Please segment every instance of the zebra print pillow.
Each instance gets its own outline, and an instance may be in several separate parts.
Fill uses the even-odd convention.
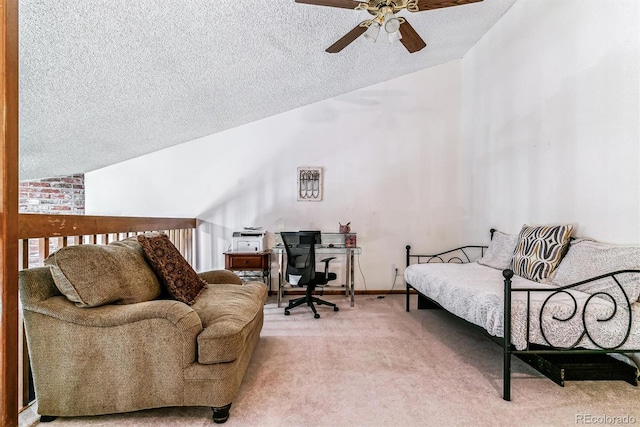
[[[518,238],[518,242],[511,263],[511,268],[515,274],[533,281],[540,282],[550,277],[554,270],[558,265],[566,252],[573,227],[572,225],[542,226],[529,226],[524,224],[520,232]]]

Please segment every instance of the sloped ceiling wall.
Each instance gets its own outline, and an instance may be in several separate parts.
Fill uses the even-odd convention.
[[[453,60],[461,58],[517,0],[487,0],[477,3],[418,13],[400,12],[427,42],[427,48],[410,55],[401,44],[372,44],[361,37],[337,55],[323,51],[361,21],[370,17],[368,12],[297,4],[293,1],[183,0],[20,0],[20,179],[28,179],[86,172],[200,137],[208,135]]]

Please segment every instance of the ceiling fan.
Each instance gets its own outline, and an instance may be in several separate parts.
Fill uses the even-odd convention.
[[[384,40],[390,43],[399,40],[410,53],[418,52],[427,45],[405,18],[394,15],[405,8],[410,12],[416,12],[462,5],[481,1],[483,0],[373,0],[365,1],[343,0],[295,0],[296,3],[360,10],[365,10],[375,17],[363,21],[327,49],[328,53],[338,53],[361,35],[375,42]]]

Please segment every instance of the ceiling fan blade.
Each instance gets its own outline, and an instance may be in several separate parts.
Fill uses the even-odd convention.
[[[326,52],[331,53],[335,53],[339,52],[347,46],[364,33],[368,28],[365,26],[358,25],[336,42],[328,48],[327,47]]]
[[[402,36],[400,40],[401,42],[410,53],[414,53],[426,47],[426,43],[424,41],[411,25],[405,20],[400,26],[399,30]]]
[[[481,0],[418,0],[417,5],[418,11],[422,11],[443,8],[462,5],[483,1]]]
[[[296,3],[323,6],[335,7],[339,8],[354,9],[360,4],[358,1],[350,0],[295,0]]]

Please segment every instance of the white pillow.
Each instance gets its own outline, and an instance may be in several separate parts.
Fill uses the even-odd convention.
[[[554,285],[563,286],[615,271],[632,269],[640,270],[640,247],[635,246],[619,246],[601,243],[591,240],[579,240],[571,243],[568,251],[556,270],[551,280]],[[620,288],[611,278],[607,278],[581,285],[573,289],[592,294],[599,292],[606,292],[610,294],[619,302],[625,301]],[[616,276],[620,282],[631,303],[637,301],[640,296],[640,273],[627,273]]]
[[[491,241],[483,257],[477,260],[478,264],[501,270],[509,268],[518,240],[518,235],[514,235],[503,233],[499,231],[495,231]]]

